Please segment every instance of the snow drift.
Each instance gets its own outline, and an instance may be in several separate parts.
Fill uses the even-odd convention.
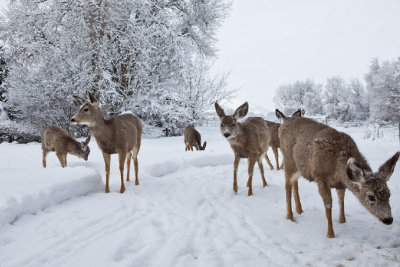
[[[22,215],[28,213],[35,213],[40,210],[63,201],[104,189],[104,185],[101,176],[97,170],[82,167],[66,168],[56,167],[58,168],[38,169],[8,170],[1,172],[0,188],[7,188],[0,196],[0,226],[8,223],[12,223]]]

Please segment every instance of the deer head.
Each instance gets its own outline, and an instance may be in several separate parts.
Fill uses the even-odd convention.
[[[207,143],[208,142],[204,142],[202,147],[200,144],[200,150],[205,150]]]
[[[235,114],[227,116],[224,111],[217,102],[215,105],[216,112],[220,119],[220,130],[222,134],[225,138],[230,139],[235,138],[240,132],[240,124],[237,123],[237,120],[247,115],[249,106],[247,102],[245,102],[245,103],[238,107],[234,113]]]
[[[90,149],[88,145],[90,141],[91,135],[88,135],[88,136],[84,142],[80,142],[80,151],[78,151],[78,156],[82,158],[86,161],[88,160],[88,157],[90,153]]]
[[[353,192],[363,206],[385,224],[391,224],[393,221],[390,204],[389,203],[390,191],[387,185],[387,182],[390,178],[393,172],[399,157],[400,152],[398,152],[393,156],[380,167],[378,171],[374,173],[370,171],[363,169],[360,165],[354,158],[350,158],[347,163],[346,175],[353,187]]]
[[[74,104],[79,107],[79,111],[72,117],[71,122],[77,124],[86,125],[90,127],[94,127],[99,121],[103,119],[102,113],[99,104],[98,100],[89,92],[87,91],[88,100],[81,98],[77,96],[74,96]]]

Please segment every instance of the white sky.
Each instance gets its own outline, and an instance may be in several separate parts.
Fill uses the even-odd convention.
[[[231,88],[240,88],[234,103],[238,104],[248,100],[251,108],[252,104],[273,110],[276,108],[272,101],[275,90],[279,85],[309,78],[317,82],[324,82],[326,78],[335,75],[339,75],[347,79],[355,77],[363,79],[372,58],[377,57],[382,60],[387,59],[394,59],[400,56],[400,0],[394,0],[287,0],[233,0],[232,11],[219,31],[218,56],[215,67],[216,71],[230,71],[229,84]]]
[[[219,40],[217,46],[219,50],[214,70],[216,72],[231,71],[228,81],[230,88],[240,89],[233,101],[235,105],[249,100],[250,107],[259,106],[270,110],[274,110],[273,98],[275,90],[279,85],[309,78],[313,79],[317,82],[324,82],[326,78],[335,75],[339,75],[347,79],[355,77],[362,79],[367,70],[371,59],[377,57],[382,60],[397,58],[400,54],[400,0],[233,0],[232,10],[222,26],[217,36]],[[4,6],[7,0],[0,0],[0,11]]]

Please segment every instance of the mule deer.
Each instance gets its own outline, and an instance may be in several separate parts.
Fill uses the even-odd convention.
[[[125,159],[126,159],[127,169],[127,176],[126,180],[129,181],[130,165],[130,161],[133,156],[135,171],[135,185],[139,185],[138,174],[138,160],[137,155],[139,151],[141,143],[142,125],[138,117],[131,114],[125,114],[112,117],[108,119],[104,119],[98,101],[91,93],[87,92],[88,100],[75,96],[74,97],[74,104],[80,107],[78,112],[72,117],[71,122],[78,124],[87,125],[94,136],[99,147],[102,152],[105,163],[106,175],[106,181],[105,192],[109,193],[109,184],[110,166],[111,154],[119,153],[119,166],[121,177],[121,184],[120,193],[124,193],[125,189],[123,176]]]
[[[267,125],[269,130],[270,140],[269,146],[272,148],[275,158],[276,162],[277,170],[283,169],[284,163],[283,161],[279,167],[279,159],[278,148],[280,148],[280,143],[278,135],[279,128],[281,124],[269,121],[266,120]],[[297,110],[292,116],[296,117],[300,117],[304,116],[306,110],[302,109]],[[273,167],[266,153],[266,159],[272,171]]]
[[[199,132],[192,126],[190,126],[190,125],[186,127],[184,131],[184,135],[185,151],[191,150],[192,152],[193,150],[193,145],[196,149],[197,150],[205,150],[207,143],[208,142],[204,142],[203,147],[201,144],[201,136]]]
[[[248,188],[248,196],[252,195],[252,181],[254,166],[257,161],[260,170],[263,183],[263,187],[268,186],[264,176],[264,172],[262,162],[262,157],[265,156],[269,146],[269,139],[268,128],[264,120],[260,117],[249,117],[242,123],[238,122],[237,120],[246,116],[248,112],[248,103],[246,102],[237,108],[233,115],[225,115],[225,113],[218,103],[215,103],[216,112],[220,119],[220,130],[222,134],[228,141],[234,153],[235,158],[234,161],[234,172],[233,189],[236,193],[238,191],[237,182],[237,170],[240,158],[248,158],[248,174],[249,176],[247,184]]]
[[[369,212],[386,224],[391,224],[393,220],[389,201],[390,193],[387,182],[392,174],[399,157],[400,152],[396,153],[379,168],[377,172],[373,172],[365,159],[359,151],[355,143],[351,137],[330,127],[307,118],[287,118],[277,109],[276,116],[284,120],[279,130],[279,137],[285,164],[285,181],[287,212],[287,219],[293,220],[291,201],[292,184],[301,176],[317,183],[319,192],[322,198],[328,224],[327,238],[335,237],[332,224],[332,205],[331,188],[336,188],[340,206],[339,223],[345,223],[344,198],[346,188],[352,192]],[[297,212],[301,214],[302,210],[298,192],[298,188],[294,188],[294,195]]]
[[[67,166],[67,155],[68,153],[84,159],[86,161],[88,160],[88,156],[90,152],[88,145],[90,140],[90,134],[84,142],[78,142],[65,131],[61,127],[55,126],[48,126],[42,131],[42,135],[41,142],[42,140],[43,163],[43,167],[46,168],[46,156],[50,151],[55,152],[63,168]]]

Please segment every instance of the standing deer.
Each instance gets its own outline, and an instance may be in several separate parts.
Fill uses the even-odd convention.
[[[336,188],[338,196],[340,208],[339,223],[345,223],[344,198],[346,188],[350,190],[367,210],[387,225],[393,222],[389,201],[390,193],[387,182],[392,174],[399,157],[400,152],[396,153],[379,168],[377,172],[373,172],[365,159],[359,151],[355,143],[351,137],[330,127],[307,118],[287,118],[277,109],[276,116],[284,120],[279,130],[279,137],[285,164],[285,181],[287,212],[287,219],[293,220],[291,201],[292,184],[302,176],[310,181],[316,182],[324,205],[328,225],[327,238],[335,238],[332,223],[332,205],[331,188]],[[301,214],[302,210],[297,185],[293,190],[297,213]]]
[[[267,124],[270,138],[269,145],[272,149],[275,157],[276,163],[276,169],[279,170],[280,170],[279,163],[279,158],[278,149],[280,146],[280,144],[278,136],[278,132],[280,125],[279,123],[276,123],[265,120],[266,124]],[[269,166],[270,166],[271,171],[274,168],[269,159],[266,153],[265,156],[265,157]]]
[[[201,136],[199,132],[192,126],[190,126],[190,125],[186,127],[184,131],[184,135],[185,151],[191,150],[192,152],[193,150],[193,145],[196,149],[197,150],[205,150],[207,143],[208,142],[204,142],[203,147],[201,144]]]
[[[50,151],[55,152],[63,168],[67,166],[67,155],[68,153],[84,159],[86,161],[88,160],[88,156],[90,152],[90,148],[88,146],[90,139],[90,134],[84,142],[78,142],[59,126],[47,126],[42,132],[42,139],[41,137],[42,145],[43,158],[42,160],[44,169],[46,166],[46,159],[47,155]]]
[[[278,135],[279,128],[281,124],[279,123],[271,122],[266,120],[267,125],[269,130],[270,140],[269,146],[272,148],[275,158],[276,162],[277,170],[283,169],[284,163],[283,161],[280,167],[279,166],[279,159],[278,148],[280,148],[280,143]],[[296,117],[300,117],[304,116],[305,112],[305,110],[304,109],[300,109],[294,113],[293,116]],[[273,167],[266,153],[266,159],[272,171]]]
[[[125,159],[126,159],[127,169],[127,176],[126,180],[129,181],[130,165],[131,156],[133,157],[135,169],[135,185],[139,185],[138,174],[138,162],[137,155],[139,151],[141,143],[142,125],[138,117],[131,114],[125,114],[112,117],[108,119],[104,119],[98,101],[91,93],[87,92],[89,102],[85,99],[75,96],[74,97],[74,104],[80,107],[78,112],[72,117],[71,122],[78,124],[87,125],[94,136],[99,147],[102,152],[105,163],[106,175],[106,183],[105,192],[109,194],[109,184],[110,166],[111,154],[119,153],[119,167],[121,175],[121,184],[120,193],[124,193],[125,189],[123,176]]]
[[[264,172],[262,162],[262,157],[265,156],[269,146],[269,139],[268,128],[264,120],[260,117],[249,117],[242,123],[238,122],[237,120],[246,116],[248,112],[248,103],[246,102],[237,108],[233,115],[225,115],[224,110],[220,107],[218,103],[215,103],[216,112],[220,119],[220,130],[222,134],[228,141],[231,146],[235,156],[234,163],[234,172],[233,189],[236,193],[238,191],[237,180],[237,170],[240,158],[248,158],[248,174],[249,176],[247,184],[248,188],[248,196],[252,195],[252,179],[255,162],[257,162],[260,170],[263,183],[263,187],[268,186],[264,176]]]

